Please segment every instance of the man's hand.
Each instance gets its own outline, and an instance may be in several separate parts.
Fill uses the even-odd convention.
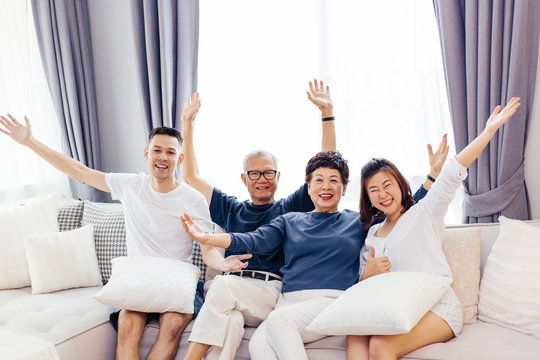
[[[332,99],[330,95],[330,90],[328,84],[325,89],[322,79],[321,82],[314,78],[313,84],[310,80],[309,85],[310,91],[306,92],[309,100],[319,108],[321,112],[322,117],[326,117],[333,116],[333,103]]]
[[[252,254],[245,254],[243,255],[233,255],[226,257],[228,258],[223,259],[221,271],[226,272],[232,272],[241,270],[247,267],[248,266],[248,262],[243,262],[242,260],[248,259],[252,257]]]
[[[368,256],[366,265],[362,274],[361,280],[364,280],[372,276],[377,275],[384,273],[390,272],[391,264],[387,256],[381,257],[375,257],[375,249],[372,247],[370,247],[370,253]]]
[[[28,142],[32,135],[31,125],[29,119],[25,116],[26,127],[16,120],[17,119],[10,114],[7,114],[7,116],[0,116],[0,124],[2,124],[0,131],[5,134],[12,138],[16,142],[23,145],[27,145]]]
[[[439,146],[436,152],[433,152],[432,147],[429,143],[427,146],[429,159],[430,170],[429,175],[436,179],[440,173],[445,162],[449,151],[449,147],[447,144],[447,134],[444,134]]]
[[[193,93],[192,97],[187,99],[187,104],[185,103],[182,104],[182,109],[181,120],[183,124],[187,121],[192,122],[195,118],[199,111],[201,106],[201,102],[199,98],[199,93],[197,93],[199,92]]]

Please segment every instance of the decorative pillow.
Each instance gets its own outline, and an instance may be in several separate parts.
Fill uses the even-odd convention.
[[[29,286],[31,281],[26,258],[23,237],[26,234],[41,234],[45,233],[58,232],[57,211],[57,199],[52,197],[37,199],[22,205],[4,209],[0,209],[0,227],[1,231],[0,240],[0,289],[19,288]]]
[[[83,206],[84,204],[81,200],[73,204],[61,207],[58,211],[58,219],[59,231],[62,232],[72,230],[80,227],[81,220],[83,211]]]
[[[347,290],[316,317],[307,329],[326,335],[388,335],[408,333],[416,324],[440,299],[448,289],[452,280],[449,278],[434,274],[419,272],[396,271],[371,277],[358,283]]]
[[[94,297],[99,301],[109,306],[117,308],[149,313],[156,312],[160,313],[172,311],[191,315],[194,311],[193,305],[197,283],[200,275],[200,270],[192,264],[182,261],[168,258],[141,256],[131,256],[112,259],[113,267],[112,275],[105,287]]]
[[[492,323],[540,338],[540,229],[518,220],[512,220],[502,216],[499,218],[500,226],[499,235],[491,250],[486,262],[480,287],[479,306],[479,318],[484,321]]]
[[[479,229],[450,229],[445,231],[443,242],[443,250],[448,262],[453,278],[452,286],[463,308],[463,325],[476,323],[480,277],[481,253],[481,239],[482,231]]]
[[[104,204],[100,204],[88,201],[84,201],[84,209],[80,225],[93,224],[94,228],[94,237],[96,253],[103,284],[106,284],[111,275],[111,259],[118,257],[127,255],[125,223],[123,211],[123,208]]]
[[[95,253],[92,224],[71,231],[37,235],[24,235],[24,242],[32,285],[32,294],[46,293],[71,288],[95,286],[101,286],[101,277]]]
[[[192,255],[191,260],[193,265],[199,268],[201,272],[200,279],[204,281],[205,278],[207,267],[203,260],[202,255],[202,254],[199,243],[197,241],[193,240],[192,249]]]

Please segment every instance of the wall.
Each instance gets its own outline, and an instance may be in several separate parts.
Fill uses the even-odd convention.
[[[134,172],[147,171],[143,156],[143,149],[146,144],[142,122],[142,115],[138,91],[130,13],[129,0],[93,0],[88,2],[94,53],[100,136],[101,140],[103,171]],[[532,219],[540,219],[540,157],[540,68],[537,72],[536,98],[533,106],[528,143],[525,156],[525,176],[531,201]]]
[[[102,171],[111,172],[139,172],[147,170],[143,152],[147,142],[144,133],[141,107],[139,98],[136,69],[129,0],[93,0],[88,2],[94,59],[95,75],[101,147]]]

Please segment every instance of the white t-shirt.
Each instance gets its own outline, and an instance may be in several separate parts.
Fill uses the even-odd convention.
[[[183,228],[180,217],[185,213],[189,214],[204,230],[210,232],[212,228],[208,206],[202,194],[183,182],[175,189],[167,193],[159,193],[152,189],[150,181],[150,176],[143,173],[138,174],[108,173],[106,177],[106,183],[111,191],[112,199],[118,200],[123,204],[126,229],[126,242],[128,256],[138,256],[136,255],[167,257],[186,261],[190,261],[192,253],[192,241]]]
[[[388,256],[391,263],[391,271],[419,271],[439,274],[445,276],[452,277],[447,261],[442,248],[442,241],[445,228],[444,217],[456,191],[467,175],[466,169],[454,158],[450,158],[426,197],[410,208],[403,214],[389,234],[385,237],[375,237],[374,235],[381,224],[376,224],[370,228],[361,252],[361,272],[363,272],[371,247],[375,247],[375,257]]]

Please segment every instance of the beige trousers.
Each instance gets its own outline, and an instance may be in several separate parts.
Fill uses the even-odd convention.
[[[244,324],[255,327],[261,323],[275,307],[280,294],[282,285],[280,281],[275,280],[267,281],[231,275],[217,275],[211,283],[203,305],[192,329],[189,341],[212,345],[205,359],[234,359],[237,350],[241,342],[244,331]]]

